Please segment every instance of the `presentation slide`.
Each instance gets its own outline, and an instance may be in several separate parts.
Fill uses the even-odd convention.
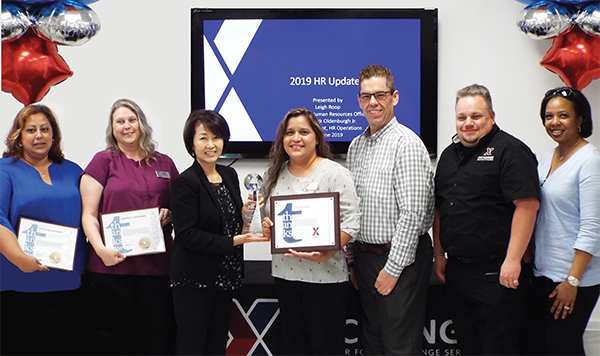
[[[391,69],[400,98],[395,110],[399,121],[420,135],[421,81],[421,25],[418,19],[229,19],[225,20],[204,20],[204,54],[205,108],[219,111],[228,122],[231,130],[231,141],[274,141],[278,124],[289,110],[302,107],[312,110],[319,120],[329,141],[350,141],[365,130],[368,124],[358,102],[358,77],[361,69],[370,64],[380,64]]]

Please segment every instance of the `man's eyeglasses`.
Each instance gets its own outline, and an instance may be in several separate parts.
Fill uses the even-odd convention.
[[[374,93],[361,93],[359,94],[359,98],[361,102],[366,103],[370,101],[372,96],[374,96],[377,101],[381,101],[386,99],[388,95],[392,94],[396,90],[391,90],[389,91],[382,91]]]
[[[570,96],[574,93],[572,89],[567,87],[555,89],[548,90],[545,94],[545,98],[560,96],[565,98]]]

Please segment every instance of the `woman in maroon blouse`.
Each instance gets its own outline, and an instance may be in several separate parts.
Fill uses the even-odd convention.
[[[107,148],[97,153],[84,171],[81,179],[82,213],[83,228],[89,241],[86,275],[91,285],[93,315],[99,323],[96,331],[102,338],[98,343],[107,349],[101,353],[120,354],[166,354],[173,353],[174,318],[169,286],[168,270],[169,258],[173,242],[169,202],[172,182],[179,174],[172,160],[167,156],[156,151],[151,129],[142,110],[131,100],[121,99],[113,104],[106,133]],[[105,245],[100,222],[100,214],[128,211],[155,207],[159,208],[159,217],[163,232],[166,252],[133,256],[126,256],[124,252]]]

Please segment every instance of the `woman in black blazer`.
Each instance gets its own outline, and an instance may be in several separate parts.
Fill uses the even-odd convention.
[[[243,260],[242,243],[265,241],[269,239],[248,233],[242,234],[242,200],[236,171],[232,168],[215,164],[230,139],[229,127],[223,117],[214,111],[198,110],[191,113],[184,126],[184,143],[189,154],[195,158],[193,164],[174,181],[171,196],[171,206],[175,236],[170,268],[170,274],[177,325],[177,353],[185,355],[225,355],[233,291],[241,287]]]

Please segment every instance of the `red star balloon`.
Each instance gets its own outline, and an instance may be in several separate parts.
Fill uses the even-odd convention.
[[[2,41],[2,91],[10,93],[19,101],[25,105],[40,101],[45,96],[52,86],[61,82],[74,74],[62,57],[58,54],[57,45],[39,38],[30,28],[25,34],[15,40],[9,41]]]
[[[540,64],[549,70],[559,75],[562,81],[568,86],[581,90],[590,84],[592,80],[600,79],[600,36],[596,36],[585,33],[576,25],[571,31],[554,39],[553,45],[545,55]]]

